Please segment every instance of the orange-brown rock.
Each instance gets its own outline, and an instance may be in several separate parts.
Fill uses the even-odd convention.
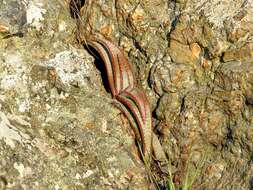
[[[242,61],[249,60],[253,59],[253,44],[246,44],[246,45],[239,49],[236,49],[230,50],[224,53],[223,60],[224,62],[235,61]]]
[[[175,40],[171,40],[170,45],[170,51],[169,49],[170,55],[171,57],[174,62],[184,64],[188,64],[193,65],[197,64],[199,60],[196,56],[197,55],[199,50],[198,49],[196,45],[194,48],[194,50],[191,50],[189,46],[187,45],[182,44]]]

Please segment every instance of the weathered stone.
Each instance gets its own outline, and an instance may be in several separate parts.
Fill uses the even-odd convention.
[[[94,64],[94,58],[81,46],[76,43],[73,33],[76,26],[68,11],[68,5],[57,0],[49,1],[32,0],[26,1],[0,1],[0,26],[8,26],[10,30],[2,32],[0,38],[0,168],[0,189],[46,189],[125,189],[129,187],[136,189],[147,189],[146,173],[143,165],[135,153],[136,149],[129,125],[125,118],[121,116],[119,110],[114,107],[110,96],[106,91],[102,82],[101,75]],[[14,34],[18,32],[23,32],[22,36]],[[5,20],[5,25],[1,25],[1,20]],[[24,13],[25,17],[21,17]]]
[[[156,110],[157,119],[165,121],[168,125],[170,122],[170,126],[172,126],[172,125],[180,113],[181,105],[182,105],[182,101],[179,96],[179,95],[175,93],[170,93],[172,94],[165,94],[160,98],[158,106]]]
[[[192,52],[193,56],[195,56],[197,58],[201,57],[200,56],[201,51],[201,47],[197,44],[199,43],[192,43],[191,45],[190,43],[190,48]]]
[[[27,21],[26,12],[25,3],[21,1],[11,0],[7,1],[5,0],[1,0],[0,5],[1,12],[0,15],[0,26],[1,24],[2,28],[5,28],[5,33],[8,32],[14,34],[12,33],[17,33],[21,32],[24,28]]]
[[[165,92],[179,92],[182,96],[188,92],[196,88],[196,82],[195,82],[193,69],[190,66],[182,64],[177,64],[170,62],[166,62],[161,65],[154,65],[151,71],[152,76],[151,79],[152,88],[156,91],[155,92],[161,95]]]
[[[122,46],[132,62],[137,74],[137,79],[145,89],[151,88],[157,96],[153,93],[151,98],[154,106],[157,98],[157,106],[154,111],[157,121],[157,130],[163,134],[163,144],[173,164],[172,171],[176,184],[183,183],[186,173],[185,168],[191,168],[190,175],[195,172],[197,162],[206,156],[210,164],[205,162],[202,174],[196,181],[192,189],[196,189],[201,185],[201,189],[248,189],[253,171],[251,166],[244,170],[245,178],[233,182],[233,179],[240,179],[241,173],[232,172],[241,169],[251,156],[250,148],[253,144],[244,137],[245,129],[249,135],[252,124],[252,82],[241,82],[242,78],[250,79],[250,73],[251,66],[245,64],[251,59],[250,48],[245,48],[252,40],[251,26],[253,9],[251,1],[237,0],[232,2],[216,0],[186,1],[143,1],[139,2],[119,0],[114,7],[111,2],[105,3],[110,7],[115,16],[109,17],[100,13],[104,4],[101,0],[86,7],[90,10],[82,18],[84,22],[88,18],[87,37],[91,31],[99,36],[98,32],[104,26],[111,26],[113,29],[109,37],[113,42]],[[243,67],[230,62],[223,63],[224,57],[226,61],[233,60],[241,60]],[[238,51],[237,55],[229,56],[230,51]],[[240,163],[230,164],[237,159],[241,155]],[[243,149],[239,147],[240,143],[245,145]],[[236,74],[232,71],[235,66]],[[238,71],[244,69],[244,73]],[[235,139],[235,132],[238,136]],[[191,163],[189,167],[186,163]]]
[[[173,62],[177,63],[182,64],[196,65],[198,62],[199,61],[195,54],[197,53],[192,51],[191,50],[188,45],[184,45],[174,40],[171,40],[170,45],[170,50],[169,48],[170,55],[173,61]]]
[[[112,105],[111,97],[107,94],[100,77],[101,73],[94,67],[92,55],[88,55],[76,42],[76,37],[85,42],[86,37],[103,36],[120,46],[132,63],[138,84],[145,89],[152,103],[155,131],[162,135],[163,146],[169,157],[174,183],[181,188],[186,176],[192,177],[198,168],[200,172],[193,184],[192,189],[234,189],[239,190],[252,189],[253,166],[252,161],[253,144],[252,139],[253,114],[252,41],[253,6],[252,1],[238,0],[231,1],[223,0],[194,0],[190,1],[178,0],[174,1],[160,0],[151,1],[147,0],[139,1],[128,0],[108,1],[80,1],[81,25],[77,29],[76,21],[69,16],[69,1],[15,0],[0,0],[0,112],[0,188],[15,189],[147,189],[148,185],[144,168],[135,156],[136,148],[132,136],[128,134],[129,125],[126,119]],[[158,169],[152,171],[162,189],[167,187],[168,177]],[[203,167],[199,166],[202,159]]]
[[[230,50],[225,52],[223,57],[223,61],[225,62],[234,61],[243,61],[252,60],[253,58],[253,44],[246,44],[246,45],[242,47],[239,49]]]

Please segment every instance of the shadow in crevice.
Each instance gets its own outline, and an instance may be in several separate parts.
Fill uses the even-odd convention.
[[[95,65],[97,69],[98,69],[101,74],[103,85],[105,89],[108,93],[111,93],[110,88],[108,77],[106,72],[106,68],[103,60],[98,52],[91,46],[84,46],[84,47],[95,59]]]
[[[83,6],[84,6],[85,2],[85,0],[70,0],[69,5],[70,14],[72,18],[77,19],[80,17],[80,11]]]
[[[249,190],[253,190],[253,175],[252,177],[249,183],[250,183],[250,187]]]

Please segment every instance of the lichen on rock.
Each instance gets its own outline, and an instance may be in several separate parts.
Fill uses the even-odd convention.
[[[149,185],[147,171],[138,157],[132,131],[127,120],[116,107],[102,80],[103,71],[99,70],[94,63],[94,55],[88,53],[76,40],[84,40],[91,35],[107,38],[120,47],[132,64],[139,85],[146,91],[151,103],[155,132],[161,136],[160,140],[171,164],[173,181],[177,187],[181,187],[186,175],[193,176],[199,170],[199,174],[192,185],[192,189],[234,189],[238,190],[252,189],[253,167],[252,163],[253,147],[253,67],[253,5],[252,1],[238,0],[233,1],[217,0],[136,1],[128,0],[106,1],[80,1],[80,18],[78,28],[76,19],[69,14],[70,3],[78,1],[40,0],[0,0],[0,189],[147,189]],[[167,171],[152,168],[153,174],[161,188],[165,188],[168,181]],[[203,166],[198,167],[203,158]]]
[[[117,108],[113,106],[113,102],[104,88],[100,74],[94,63],[94,58],[81,46],[76,43],[74,34],[75,22],[71,17],[67,8],[68,2],[31,0],[27,1],[13,1],[0,2],[0,26],[7,26],[10,30],[1,32],[0,41],[0,154],[0,189],[102,189],[124,189],[130,185],[137,189],[141,189],[147,185],[143,167],[135,154],[129,150],[135,150],[134,141],[128,129],[128,124]],[[20,10],[26,16],[16,19],[15,14]]]
[[[253,6],[252,1],[237,0],[233,1],[212,1],[208,0],[194,1],[143,1],[139,2],[118,0],[114,5],[111,1],[105,4],[101,1],[84,5],[82,9],[83,33],[84,38],[90,35],[103,36],[121,46],[131,61],[138,77],[139,85],[143,87],[150,96],[150,101],[152,105],[157,132],[163,136],[163,145],[172,163],[172,173],[177,187],[184,182],[184,176],[188,175],[186,168],[192,169],[189,175],[193,175],[200,160],[207,155],[208,162],[204,163],[201,174],[194,184],[193,189],[248,189],[252,188],[251,182],[253,173],[252,166],[252,142],[246,138],[252,135],[252,92],[251,67],[253,63],[252,50],[252,22]]]

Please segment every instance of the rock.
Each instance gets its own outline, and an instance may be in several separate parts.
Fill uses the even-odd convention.
[[[190,43],[190,48],[192,52],[193,56],[195,56],[197,58],[201,57],[200,56],[201,51],[201,47],[197,44],[199,43],[192,43],[191,45]]]
[[[11,1],[3,0],[1,2],[0,9],[1,9],[0,18],[0,23],[2,30],[3,31],[1,32],[14,34],[14,33],[18,34],[19,32],[22,33],[22,31],[24,28],[27,21],[26,14],[25,2],[23,1],[9,0]]]
[[[110,95],[106,91],[102,83],[101,74],[94,65],[94,58],[81,46],[76,43],[73,33],[75,22],[70,16],[66,6],[58,1],[42,1],[38,0],[20,1],[0,1],[0,21],[5,20],[5,25],[11,29],[6,32],[1,33],[0,44],[0,165],[0,189],[102,189],[125,189],[130,186],[135,189],[144,189],[148,186],[144,166],[135,153],[136,151],[134,140],[131,134],[131,129],[127,121],[114,106]],[[23,32],[23,36],[11,35],[19,31]],[[27,15],[23,19],[22,15]]]
[[[252,60],[253,58],[253,44],[246,44],[246,45],[242,47],[239,49],[230,50],[225,52],[223,57],[223,61],[225,62],[234,61],[243,61]]]
[[[252,168],[248,167],[245,171],[247,178],[235,181],[231,179],[240,179],[241,173],[232,174],[232,168],[241,169],[251,156],[250,150],[251,144],[244,137],[244,132],[251,135],[252,117],[252,105],[250,76],[252,52],[251,48],[252,30],[251,31],[253,9],[251,1],[238,0],[231,2],[215,0],[187,1],[173,1],[167,2],[160,0],[152,2],[145,1],[137,2],[119,0],[115,6],[110,2],[105,4],[100,2],[85,6],[84,9],[90,9],[82,17],[82,21],[87,24],[85,36],[89,36],[89,32],[99,36],[103,35],[122,47],[125,54],[129,57],[136,72],[138,82],[150,94],[154,111],[154,116],[157,132],[162,134],[164,147],[172,163],[172,172],[178,186],[182,185],[187,172],[185,168],[191,168],[190,173],[195,173],[199,160],[208,160],[210,164],[204,163],[204,169],[200,176],[194,183],[193,189],[202,183],[201,189],[222,189],[226,188],[249,189],[250,174],[252,176]],[[240,163],[234,165],[229,163],[235,161],[239,154],[242,159]],[[101,32],[104,26],[108,26],[112,28],[111,32]],[[237,145],[243,142],[246,147],[241,148]],[[109,14],[104,13],[104,6]],[[244,77],[248,82],[242,82]]]
[[[178,64],[170,62],[165,62],[161,65],[154,65],[151,71],[152,76],[150,80],[152,85],[152,88],[160,95],[162,95],[164,91],[165,92],[177,92],[181,94],[181,96],[184,96],[187,92],[192,90],[196,87],[196,83],[194,78],[194,74],[193,70],[190,66],[182,64]]]
[[[0,0],[0,141],[0,189],[102,189],[147,189],[149,185],[146,178],[147,174],[142,163],[136,156],[136,148],[128,122],[112,104],[112,99],[104,87],[100,71],[93,65],[94,59],[75,40],[84,41],[89,37],[104,37],[118,45],[129,59],[136,75],[136,82],[146,91],[152,105],[154,129],[159,137],[171,163],[171,173],[177,188],[182,188],[186,176],[198,174],[192,185],[192,189],[230,189],[243,190],[252,188],[253,117],[252,39],[253,7],[252,1],[239,0],[229,1],[225,0],[175,1],[153,0],[134,1],[130,0],[106,1],[81,1],[76,12],[70,16],[68,3],[77,1],[8,0]],[[161,188],[167,188],[168,179],[167,172],[156,167],[152,167],[152,174]],[[81,20],[76,23],[77,13],[80,13]]]
[[[198,62],[198,55],[196,57],[196,54],[199,54],[197,51],[201,51],[196,49],[198,47],[193,47],[193,45],[191,46],[192,48],[191,50],[190,47],[186,45],[181,44],[178,42],[174,40],[171,40],[170,45],[170,50],[169,48],[170,55],[173,61],[173,62],[183,64],[196,65]]]

